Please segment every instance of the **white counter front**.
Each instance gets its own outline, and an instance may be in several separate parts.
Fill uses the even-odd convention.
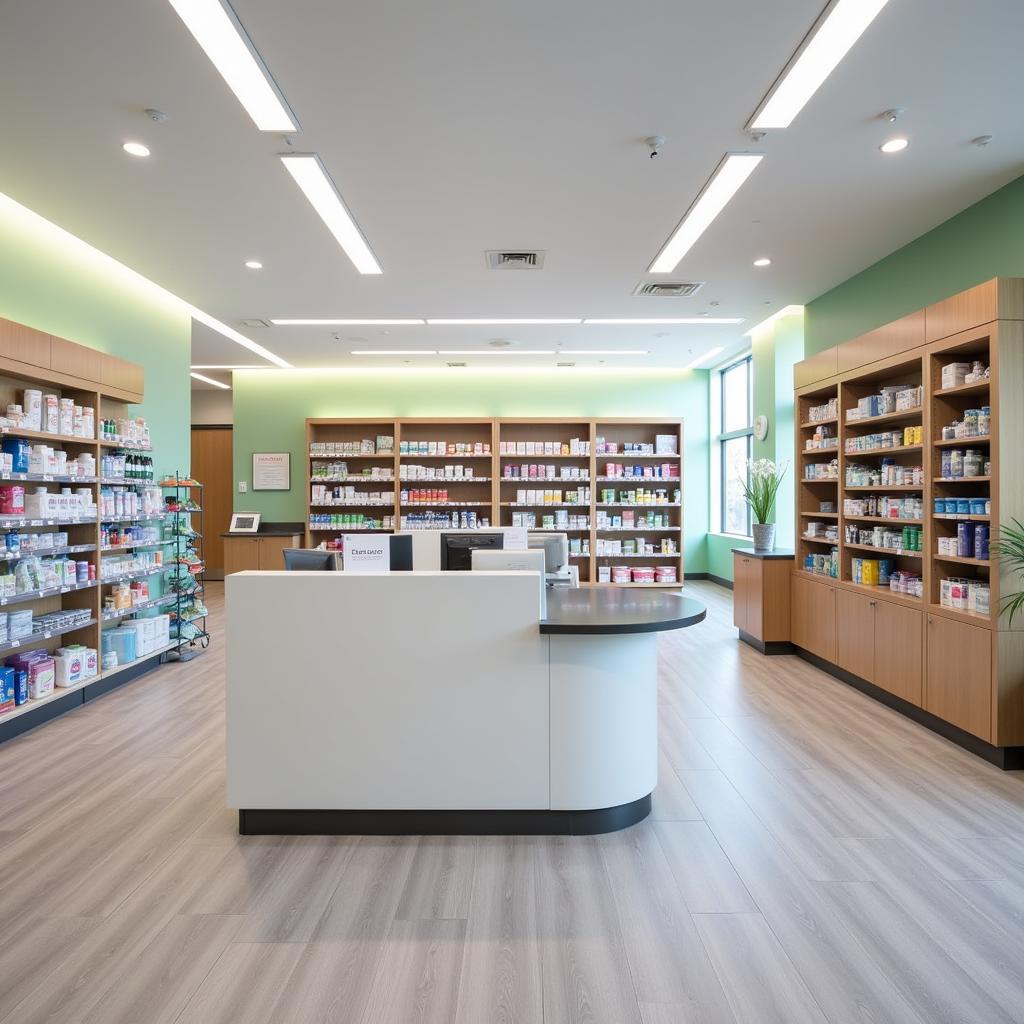
[[[645,816],[657,775],[656,634],[645,629],[598,635],[566,631],[541,621],[536,573],[512,572],[354,574],[310,572],[245,572],[227,577],[227,796],[244,832],[524,832],[609,831]]]

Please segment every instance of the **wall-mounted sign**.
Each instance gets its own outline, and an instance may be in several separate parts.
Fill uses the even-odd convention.
[[[278,453],[252,453],[252,490],[257,491],[285,491],[290,490],[290,453],[282,452]]]

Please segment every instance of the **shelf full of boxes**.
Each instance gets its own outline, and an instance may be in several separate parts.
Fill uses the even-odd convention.
[[[518,527],[567,533],[570,563],[578,569],[581,583],[676,587],[682,582],[682,421],[628,419],[600,421],[569,418],[501,418],[497,419],[313,419],[306,421],[309,470],[308,545],[340,546],[342,534],[359,530]]]
[[[142,395],[86,380],[73,385],[69,374],[15,373],[0,369],[0,528],[5,536],[0,562],[0,656],[13,672],[0,671],[0,727],[18,721],[16,729],[52,712],[62,700],[113,677],[138,662],[170,649],[166,616],[158,615],[147,625],[128,620],[145,607],[157,607],[148,587],[162,572],[158,534],[146,534],[147,546],[137,531],[158,529],[165,515],[159,493],[146,487],[145,478],[152,470],[146,421],[129,415],[128,401],[139,402]],[[118,605],[124,614],[107,614]]]

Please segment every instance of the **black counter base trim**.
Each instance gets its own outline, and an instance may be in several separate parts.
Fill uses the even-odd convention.
[[[163,655],[141,659],[130,668],[106,679],[101,679],[84,687],[80,687],[24,713],[9,721],[0,718],[0,743],[14,738],[85,704],[144,675],[161,663]]]
[[[1024,746],[997,747],[914,705],[808,651],[797,647],[794,652],[800,657],[842,682],[855,688],[973,754],[1006,771],[1024,769]]]
[[[790,641],[762,641],[742,630],[737,630],[740,640],[757,650],[762,654],[770,656],[781,655],[792,655],[798,651]]]
[[[632,802],[603,809],[572,811],[548,810],[287,810],[239,809],[239,835],[593,835],[618,831],[642,821],[651,812],[651,794]]]

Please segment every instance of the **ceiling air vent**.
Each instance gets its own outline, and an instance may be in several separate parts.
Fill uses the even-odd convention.
[[[576,362],[557,362],[556,366],[560,368],[571,368],[576,366]]]
[[[250,318],[240,320],[242,327],[249,329],[269,328],[273,325],[268,320],[255,318]]]
[[[465,362],[447,362],[447,367],[452,368],[464,368],[469,365]]]
[[[706,282],[641,282],[633,290],[633,295],[644,296],[667,297],[686,297],[695,294]]]
[[[537,270],[543,268],[545,252],[540,251],[516,250],[514,251],[486,251],[485,256],[488,268],[498,270],[506,269],[515,270]]]

